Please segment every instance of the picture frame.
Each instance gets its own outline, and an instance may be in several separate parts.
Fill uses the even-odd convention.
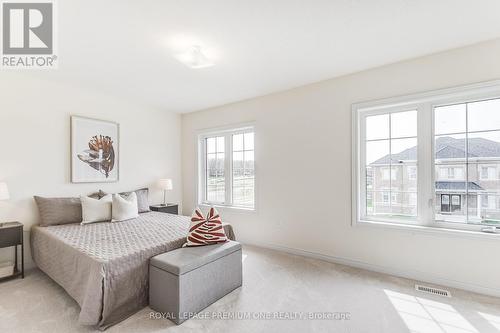
[[[119,181],[119,156],[120,126],[116,122],[85,117],[77,116],[71,116],[70,134],[71,140],[71,183],[109,183]]]

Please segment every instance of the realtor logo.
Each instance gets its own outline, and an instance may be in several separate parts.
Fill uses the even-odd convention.
[[[50,1],[27,3],[7,1],[2,3],[2,68],[55,68],[57,57],[54,53],[54,3]]]

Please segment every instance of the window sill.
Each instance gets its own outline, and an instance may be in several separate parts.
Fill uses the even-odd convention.
[[[233,206],[219,205],[215,204],[203,203],[199,203],[198,206],[203,208],[207,208],[214,207],[219,210],[223,211],[239,213],[256,213],[256,209],[254,208],[243,207]]]
[[[353,223],[353,227],[369,227],[391,229],[409,232],[413,234],[416,233],[421,234],[445,236],[450,237],[468,238],[479,239],[500,240],[500,233],[496,234],[488,233],[479,231],[458,229],[448,228],[437,226],[408,225],[404,224],[375,221],[360,220]]]

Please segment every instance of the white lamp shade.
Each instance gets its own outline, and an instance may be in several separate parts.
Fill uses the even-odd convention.
[[[173,188],[172,180],[170,179],[160,179],[159,181],[159,185],[160,189],[165,190],[172,190]]]
[[[10,197],[7,184],[4,182],[0,182],[0,200],[9,200],[10,198]]]

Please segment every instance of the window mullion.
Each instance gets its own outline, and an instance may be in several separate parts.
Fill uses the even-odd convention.
[[[417,129],[418,133],[417,163],[418,203],[418,218],[419,224],[426,225],[432,224],[434,220],[434,180],[435,176],[433,171],[434,167],[433,113],[431,103],[426,103],[418,105],[418,125]]]
[[[232,205],[232,183],[233,185],[232,174],[232,133],[230,133],[225,135],[225,167],[225,205]]]
[[[198,185],[201,191],[200,191],[198,200],[201,202],[207,202],[207,181],[208,159],[206,145],[206,137],[201,137],[199,143],[199,147],[200,151],[198,157],[199,155],[199,171],[200,179]]]
[[[469,118],[468,114],[469,112],[468,107],[469,109],[469,105],[467,102],[465,105],[465,118],[466,116],[465,123],[466,128],[465,139],[465,192],[466,190],[465,199],[465,213],[466,223],[469,223]]]
[[[203,150],[203,159],[204,157],[203,164],[203,171],[204,169],[203,176],[203,189],[204,187],[203,199],[204,201],[208,201],[208,174],[207,176],[208,170],[208,163],[207,144],[206,139],[204,139]]]
[[[393,192],[392,187],[393,183],[392,178],[393,174],[393,169],[392,164],[393,166],[392,159],[392,114],[389,114],[389,215],[393,215],[393,205],[392,194]]]
[[[359,134],[356,142],[357,146],[356,149],[358,153],[356,160],[358,161],[357,171],[358,195],[356,196],[356,200],[358,203],[358,209],[357,214],[358,218],[362,219],[366,218],[367,210],[367,189],[366,176],[367,178],[366,151],[366,116],[358,114],[357,130]],[[373,201],[376,193],[372,192],[372,199]]]

